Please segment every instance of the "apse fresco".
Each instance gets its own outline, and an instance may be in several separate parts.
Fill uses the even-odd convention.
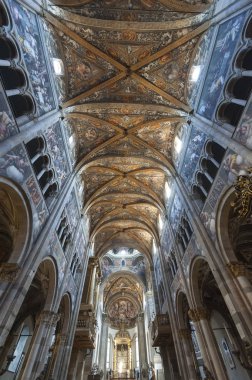
[[[200,156],[201,156],[203,147],[207,138],[207,136],[201,132],[196,129],[192,129],[192,130],[188,143],[186,152],[184,158],[183,164],[181,170],[181,175],[187,187],[190,188],[194,180],[194,173],[196,169]]]
[[[235,52],[237,44],[239,40],[242,29],[245,14],[243,13],[223,23],[219,28],[209,66],[208,72],[207,72],[197,112],[204,117],[210,120],[213,118],[216,106],[225,82],[232,58]]]
[[[32,208],[33,222],[33,234],[34,238],[36,238],[46,220],[48,213],[45,203],[38,185],[31,168],[29,164],[29,161],[25,151],[22,145],[20,144],[10,151],[7,154],[0,158],[0,175],[9,178],[15,182],[21,185],[27,194],[30,200],[30,204]]]
[[[39,115],[41,115],[54,109],[55,107],[51,85],[48,72],[46,69],[46,62],[44,54],[40,34],[41,36],[36,16],[34,14],[23,7],[17,2],[13,0],[9,0],[12,8],[12,16],[15,22],[17,31],[17,37],[20,44],[27,69],[35,97]]]
[[[1,82],[0,83],[0,141],[2,141],[11,136],[17,133],[17,128],[9,105],[4,92]]]
[[[126,299],[121,299],[114,301],[110,306],[108,312],[109,316],[113,321],[113,319],[117,319],[121,321],[121,322],[125,322],[129,319],[132,319],[137,317],[138,311],[136,307],[134,306],[132,302]]]
[[[51,157],[60,187],[63,185],[68,175],[69,171],[65,147],[61,130],[59,122],[48,128],[44,135],[47,143],[47,147]]]
[[[252,96],[250,100],[248,103],[246,110],[243,114],[241,121],[238,126],[235,133],[235,139],[250,149],[252,149]]]

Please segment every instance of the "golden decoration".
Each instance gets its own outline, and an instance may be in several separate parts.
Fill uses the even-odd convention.
[[[252,168],[250,168],[246,171],[248,171],[249,175],[242,175],[238,176],[235,185],[234,184],[235,190],[235,200],[231,204],[238,219],[242,219],[247,217],[251,211],[252,189]]]

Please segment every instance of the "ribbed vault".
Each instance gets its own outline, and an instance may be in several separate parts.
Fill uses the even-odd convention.
[[[101,255],[112,247],[128,246],[136,248],[150,257],[153,239],[158,243],[159,236],[157,225],[158,215],[165,213],[164,190],[165,182],[176,174],[172,161],[172,152],[175,133],[186,120],[188,113],[192,111],[187,98],[187,84],[190,68],[193,64],[194,52],[202,34],[208,29],[210,6],[205,1],[175,0],[132,0],[128,1],[100,0],[53,0],[54,5],[45,14],[45,19],[54,26],[62,46],[62,53],[68,84],[68,94],[62,105],[64,112],[64,122],[69,134],[75,137],[75,160],[76,170],[84,187],[84,214],[90,217],[91,239],[94,243],[95,255]]]

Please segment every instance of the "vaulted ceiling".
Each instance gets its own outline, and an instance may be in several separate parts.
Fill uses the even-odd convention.
[[[175,170],[172,161],[173,140],[177,129],[186,120],[188,113],[192,111],[188,101],[187,90],[188,73],[193,61],[196,46],[201,36],[209,27],[210,4],[199,0],[94,0],[55,0],[44,16],[56,29],[62,45],[62,55],[64,62],[68,88],[66,99],[62,106],[64,110],[66,127],[70,129],[76,138],[76,169],[79,173],[84,184],[84,211],[89,215],[91,223],[91,238],[94,242],[95,254],[102,254],[112,247],[126,246],[133,247],[146,254],[150,254],[153,238],[158,241],[157,217],[165,211],[164,192],[164,185],[167,179],[175,174]]]

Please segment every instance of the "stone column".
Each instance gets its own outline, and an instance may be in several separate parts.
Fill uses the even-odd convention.
[[[41,374],[44,369],[49,351],[52,341],[52,337],[57,323],[61,315],[52,311],[48,311],[44,310],[46,311],[42,311],[38,318],[30,347],[28,356],[25,362],[25,366],[21,376],[21,380],[35,380]]]
[[[213,332],[209,322],[209,313],[207,309],[203,308],[198,308],[196,309],[190,309],[188,313],[191,320],[194,322],[198,323],[207,344],[206,348],[208,352],[209,356],[209,363],[211,367],[207,369],[214,375],[215,380],[228,380],[228,377],[225,366],[221,357],[221,353],[220,352]],[[200,340],[199,343],[200,345]]]
[[[91,261],[88,270],[90,267],[90,278],[88,292],[88,304],[94,305],[94,292],[96,279],[96,275],[97,263],[97,259],[93,258],[88,259]]]
[[[239,286],[242,290],[249,303],[251,308],[252,308],[252,286],[246,275],[247,275],[246,270],[246,265],[240,262],[231,262],[227,264],[227,266],[231,273],[234,278],[235,279],[233,280],[238,282]]]
[[[66,335],[62,334],[57,338],[56,344],[55,353],[53,360],[52,378],[56,378],[54,379],[60,378],[60,373],[62,369],[62,366],[64,366],[64,357],[68,351],[67,349],[66,351],[67,339]]]
[[[98,364],[100,369],[102,369],[105,375],[106,367],[107,350],[108,336],[108,323],[106,315],[104,315],[103,314],[102,319],[101,336],[99,352]]]
[[[144,322],[144,318],[143,314],[140,314],[137,319],[138,340],[139,350],[139,357],[141,373],[141,379],[145,379],[143,376],[143,369],[147,370],[148,368],[147,355],[146,344],[145,329]]]
[[[188,376],[187,380],[196,380],[198,379],[195,367],[195,363],[193,359],[193,349],[191,339],[191,334],[190,330],[185,328],[186,329],[181,329],[177,332],[179,332],[179,336],[181,340],[185,355],[185,357],[187,365],[188,372]]]

